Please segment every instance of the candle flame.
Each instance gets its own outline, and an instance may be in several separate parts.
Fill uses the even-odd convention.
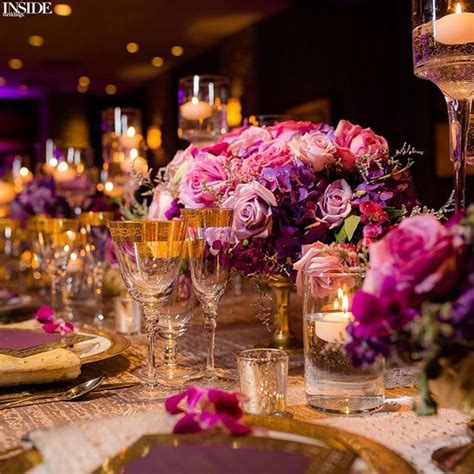
[[[193,105],[197,105],[199,102],[199,98],[195,96],[193,98],[192,96],[191,102]]]
[[[57,170],[61,172],[63,172],[67,171],[69,167],[67,163],[63,161],[57,166]]]
[[[136,134],[136,132],[135,127],[132,126],[128,128],[127,132],[127,136],[131,138],[133,138]]]
[[[455,7],[455,13],[457,14],[461,14],[462,12],[462,5],[461,3],[457,3]]]
[[[349,310],[349,299],[342,288],[339,288],[337,292],[337,297],[335,300],[333,304],[333,308],[336,312],[337,311],[341,309],[346,314]]]

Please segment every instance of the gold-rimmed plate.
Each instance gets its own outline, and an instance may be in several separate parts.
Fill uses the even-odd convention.
[[[250,451],[263,450],[295,456],[294,460],[301,466],[301,456],[308,459],[307,465],[299,470],[305,474],[324,472],[328,474],[359,472],[377,472],[381,474],[416,474],[414,467],[399,455],[381,444],[368,438],[333,427],[312,424],[289,418],[252,416],[246,416],[245,421],[257,430],[256,435],[240,438],[208,433],[189,435],[157,434],[144,436],[127,448],[121,450],[117,456],[104,460],[103,464],[96,469],[97,474],[127,472],[126,467],[139,461],[155,447],[160,446],[178,447],[183,445],[204,446],[214,446],[217,453],[222,446],[230,447],[244,456]],[[36,449],[28,449],[0,463],[0,473],[23,473],[42,462],[41,456]],[[181,472],[173,469],[177,465],[169,466],[168,472]],[[222,468],[222,458],[216,460]],[[215,469],[211,472],[227,472]]]

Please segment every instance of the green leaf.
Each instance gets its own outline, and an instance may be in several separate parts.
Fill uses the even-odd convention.
[[[344,225],[340,228],[340,229],[335,235],[336,239],[336,242],[341,243],[345,242],[347,239],[347,237]]]
[[[360,217],[355,215],[351,215],[346,218],[344,222],[343,228],[347,237],[348,241],[352,241],[351,240],[358,226],[361,219]]]

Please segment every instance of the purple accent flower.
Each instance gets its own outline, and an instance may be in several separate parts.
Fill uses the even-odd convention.
[[[351,201],[353,193],[349,185],[343,178],[328,185],[323,195],[318,202],[318,218],[323,222],[327,223],[330,229],[332,229],[340,226],[352,210]]]
[[[236,237],[240,240],[244,240],[252,237],[259,238],[265,238],[270,235],[272,228],[272,207],[276,207],[277,203],[274,194],[268,189],[257,182],[253,182],[248,184],[242,184],[238,185],[234,194],[225,201],[222,206],[234,209],[233,229]]]
[[[64,321],[64,319],[60,318],[56,319],[54,313],[53,309],[48,306],[40,306],[35,314],[35,319],[41,324],[44,331],[48,333],[58,333],[65,335],[71,332],[75,331],[75,327],[72,323]]]
[[[173,430],[174,434],[188,434],[217,429],[221,430],[234,436],[240,436],[248,434],[252,431],[251,428],[241,423],[240,421],[243,415],[240,405],[243,398],[240,394],[228,392],[217,389],[203,389],[195,387],[191,387],[186,390],[176,395],[169,397],[165,403],[165,408],[167,412],[173,415],[184,414],[177,422]]]

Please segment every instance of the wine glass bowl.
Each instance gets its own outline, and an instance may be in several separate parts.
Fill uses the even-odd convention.
[[[122,276],[130,296],[139,303],[143,310],[148,346],[147,374],[146,378],[149,388],[157,386],[155,358],[155,338],[158,328],[159,315],[162,307],[171,294],[172,287],[178,276],[182,248],[185,235],[185,225],[183,221],[111,221],[109,225]]]
[[[413,59],[415,76],[432,81],[444,94],[448,109],[450,132],[450,158],[453,163],[455,172],[455,193],[456,209],[465,208],[465,171],[470,115],[474,93],[474,0],[413,0]]]

